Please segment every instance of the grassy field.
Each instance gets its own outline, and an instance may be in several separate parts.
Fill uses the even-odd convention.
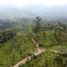
[[[16,36],[15,37],[11,39],[7,42],[0,44],[0,67],[10,67],[10,65],[13,65],[19,61],[24,58],[29,54],[27,53],[33,54],[33,53],[35,49],[32,44],[32,42],[29,34],[25,32],[18,32]],[[43,48],[48,50],[39,56],[35,58],[31,59],[31,61],[29,61],[24,65],[20,67],[54,67],[54,59],[57,54],[55,52],[49,51],[51,50],[60,52],[58,51],[62,51],[67,49],[67,42],[62,41],[64,42],[62,43],[63,42],[60,43],[56,40],[54,34],[55,36],[55,31],[53,30],[49,30],[45,31],[45,38],[43,32],[38,33],[33,35],[33,38],[37,38],[37,39],[41,44],[42,42],[42,46],[45,47]],[[55,66],[57,67],[61,67],[61,65],[57,65],[59,66]]]
[[[37,38],[42,44],[45,50],[45,48],[48,50],[41,55],[37,57],[32,59],[33,60],[26,62],[28,63],[23,66],[20,67],[62,67],[61,61],[57,63],[55,62],[54,61],[54,60],[58,53],[57,53],[54,51],[63,52],[65,50],[67,50],[67,42],[62,41],[64,42],[62,43],[63,42],[59,43],[57,42],[54,35],[56,33],[52,30],[53,31],[48,30],[48,32],[47,30],[44,38],[43,33],[44,32],[37,33],[36,36],[33,37],[37,37]],[[52,50],[52,51],[51,52],[51,50]],[[64,59],[64,58],[63,57],[63,59]]]
[[[32,54],[34,50],[34,47],[32,46],[32,42],[30,38],[28,38],[28,34],[26,33],[18,32],[17,35],[18,36],[16,36],[7,42],[0,44],[0,67],[8,67],[13,64],[14,64],[18,61],[19,61],[26,56],[27,56],[28,53],[31,53]]]
[[[49,51],[45,51],[47,52],[43,52],[45,53],[39,56],[35,59],[32,60],[25,65],[27,67],[46,67],[46,63],[48,66],[48,67],[55,67],[53,65],[53,61],[55,54],[55,53]],[[49,64],[50,65],[48,65],[48,64]]]

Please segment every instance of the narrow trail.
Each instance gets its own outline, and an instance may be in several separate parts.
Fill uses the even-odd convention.
[[[20,61],[13,66],[14,67],[19,67],[20,64],[25,64],[27,61],[32,59],[32,56],[35,55],[33,56],[38,56],[39,55],[46,51],[46,49],[42,48],[39,47],[39,43],[37,42],[33,39],[31,39],[33,44],[34,46],[35,44],[36,50],[34,51],[33,55],[32,55],[25,58]]]
[[[33,55],[29,56],[23,59],[14,65],[13,67],[19,67],[20,64],[24,64],[29,60],[31,60],[33,56],[34,54],[34,56],[38,56],[46,51],[47,51],[47,49],[40,47],[39,48],[39,43],[34,40],[36,39],[31,39],[33,44],[36,48],[36,49],[33,54]],[[59,51],[53,50],[48,50],[55,53],[57,53]]]

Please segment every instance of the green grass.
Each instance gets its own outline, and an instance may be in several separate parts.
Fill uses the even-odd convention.
[[[36,38],[42,43],[44,47],[49,48],[53,46],[58,45],[58,43],[55,38],[54,34],[55,34],[54,30],[50,31],[52,30],[47,30],[49,31],[45,31],[45,38],[43,32],[37,33],[35,37]]]
[[[16,37],[15,37],[7,42],[6,42],[2,44],[0,44],[1,45],[0,48],[0,67],[8,67],[14,63],[14,64],[21,60],[22,59],[27,56],[27,53],[31,53],[32,54],[33,53],[35,49],[32,45],[32,42],[30,38],[30,35],[25,32],[26,33],[22,32],[18,32]],[[48,67],[54,67],[54,58],[56,54],[56,53],[49,51],[50,50],[55,50],[59,51],[66,50],[67,48],[67,42],[65,42],[61,43],[63,42],[59,43],[57,42],[54,35],[55,34],[54,30],[49,30],[44,32],[46,33],[44,38],[43,32],[38,33],[33,35],[33,37],[38,39],[43,45],[43,47],[47,49],[47,50],[48,51],[44,52],[45,53],[39,56],[35,59],[30,60],[32,61],[27,61],[29,62],[25,64],[25,67],[46,67],[46,61],[48,65]],[[11,49],[14,48],[13,50]]]
[[[35,59],[32,60],[26,64],[26,67],[29,67],[27,66],[32,67],[46,67],[46,62],[48,65],[48,67],[53,67],[53,64],[55,53],[49,51],[45,51],[47,52],[43,52],[45,53],[39,56]]]
[[[19,61],[26,56],[27,53],[31,53],[32,54],[34,50],[34,46],[33,48],[31,40],[27,37],[29,35],[25,33],[22,33],[18,32],[16,37],[15,37],[7,42],[6,42],[2,44],[0,44],[1,45],[0,50],[0,67],[8,67],[14,63],[18,62]],[[11,48],[16,47],[13,49]],[[14,39],[15,41],[16,42],[13,41]],[[21,50],[21,55],[20,53]],[[14,54],[14,58],[13,56]]]
[[[54,67],[54,63],[54,59],[57,54],[54,52],[48,50],[57,50],[58,52],[61,51],[67,50],[67,42],[65,42],[61,43],[63,42],[59,43],[57,42],[54,35],[55,34],[54,31],[49,30],[47,31],[46,32],[46,36],[44,38],[43,33],[44,32],[37,33],[36,36],[33,37],[35,37],[43,44],[44,48],[47,48],[47,50],[48,51],[44,52],[45,53],[39,56],[35,59],[33,59],[26,64],[25,63],[25,67],[46,67],[46,63],[46,61],[48,66],[47,67]],[[55,65],[59,65],[55,67],[60,67],[62,66],[58,63],[59,64],[56,63]]]

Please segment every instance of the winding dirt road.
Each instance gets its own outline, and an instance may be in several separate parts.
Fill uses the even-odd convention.
[[[38,56],[46,51],[47,51],[47,49],[40,47],[39,48],[39,44],[38,41],[37,43],[35,39],[31,39],[33,44],[36,48],[36,49],[32,55],[25,58],[20,61],[13,66],[14,67],[19,67],[20,64],[25,64],[27,61],[32,59],[33,55],[36,56]],[[59,51],[53,50],[49,50],[49,51],[57,53]]]
[[[41,54],[45,51],[47,50],[43,48],[40,48],[38,43],[33,39],[32,40],[33,43],[36,47],[36,49],[33,54],[33,55],[31,55],[31,56],[29,56],[23,59],[14,65],[13,67],[19,67],[20,64],[24,64],[28,61],[26,60],[31,60],[32,58],[32,56],[34,55],[35,56],[37,56]]]
[[[32,56],[33,55],[29,56],[23,59],[12,67],[19,67],[20,64],[24,64],[28,61],[26,60],[31,60]],[[46,50],[39,48],[34,52],[34,56],[37,56],[41,54]]]

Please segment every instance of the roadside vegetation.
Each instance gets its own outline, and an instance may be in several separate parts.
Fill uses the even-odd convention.
[[[67,24],[65,24],[62,22],[57,21],[57,23],[53,22],[55,23],[45,23],[45,22],[42,18],[38,17],[35,18],[35,19],[31,21],[30,19],[30,22],[27,18],[24,22],[15,22],[6,26],[4,30],[3,25],[0,29],[1,30],[0,35],[0,67],[8,67],[12,66],[11,67],[16,64],[20,61],[29,56],[29,55],[33,55],[33,56],[31,60],[29,60],[24,64],[20,64],[19,67],[66,67],[67,65]],[[33,45],[32,40],[33,39],[34,39],[38,45],[38,48],[42,48],[47,50],[45,51],[41,54],[37,56],[34,55],[33,54],[37,48],[35,44],[35,42]]]

